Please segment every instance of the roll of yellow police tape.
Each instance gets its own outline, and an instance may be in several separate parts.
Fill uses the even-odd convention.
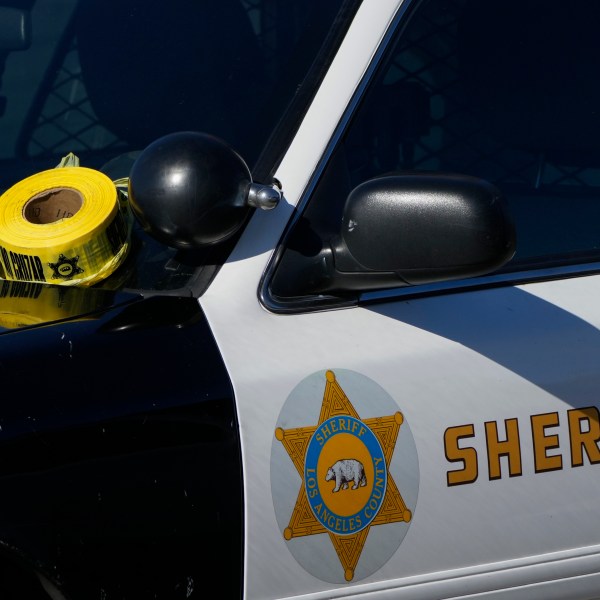
[[[131,220],[125,203],[120,202],[117,188],[110,178],[98,171],[84,167],[66,167],[48,170],[31,176],[17,183],[0,196],[0,277],[6,280],[56,283],[63,285],[92,285],[111,275],[125,259],[130,245]]]

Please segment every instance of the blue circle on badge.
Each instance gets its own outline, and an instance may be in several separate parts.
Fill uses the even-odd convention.
[[[379,513],[385,497],[388,475],[384,453],[377,437],[365,423],[350,415],[337,415],[326,420],[317,427],[308,444],[304,466],[304,483],[309,504],[316,519],[329,531],[337,535],[351,535],[367,527]]]

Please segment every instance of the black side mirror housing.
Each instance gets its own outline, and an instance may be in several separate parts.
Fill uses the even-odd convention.
[[[384,177],[367,181],[353,190],[348,197],[344,211],[340,239],[334,248],[334,258],[337,270],[393,272],[403,281],[411,285],[482,275],[495,270],[511,259],[515,251],[515,232],[501,193],[497,188],[485,180],[459,175],[405,175]]]
[[[172,133],[155,140],[138,155],[131,168],[128,186],[129,201],[133,213],[145,231],[164,244],[180,250],[196,250],[223,243],[241,230],[253,208],[271,210],[277,205],[281,197],[280,191],[274,187],[253,182],[250,171],[243,158],[221,139],[205,133],[189,131]]]
[[[457,174],[409,174],[384,176],[364,182],[349,193],[344,209],[340,230],[327,241],[315,256],[291,252],[283,257],[271,285],[271,292],[275,297],[288,298],[316,294],[360,292],[479,276],[493,272],[511,259],[516,249],[515,229],[502,194],[495,186],[485,180]]]

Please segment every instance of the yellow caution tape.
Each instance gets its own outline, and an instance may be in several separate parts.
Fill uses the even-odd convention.
[[[131,218],[126,202],[122,202],[114,182],[101,172],[84,167],[74,166],[43,171],[18,182],[0,197],[0,277],[7,280],[89,286],[111,275],[125,259],[130,246]]]
[[[13,329],[76,317],[80,320],[101,307],[102,296],[90,293],[77,287],[55,286],[49,286],[38,283],[0,280],[0,327]]]

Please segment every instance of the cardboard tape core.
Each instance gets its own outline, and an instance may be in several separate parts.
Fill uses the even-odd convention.
[[[23,210],[23,216],[29,223],[42,225],[54,223],[63,219],[72,217],[82,208],[84,201],[82,194],[78,190],[71,188],[53,188],[37,194],[25,203]]]

